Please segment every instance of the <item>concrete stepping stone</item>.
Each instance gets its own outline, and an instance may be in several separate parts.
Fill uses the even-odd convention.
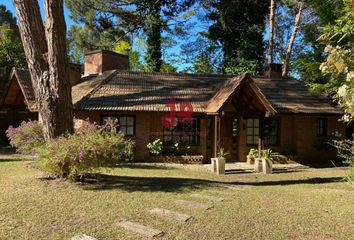
[[[123,221],[119,223],[120,226],[126,229],[140,234],[145,236],[149,238],[153,238],[156,237],[161,236],[164,234],[163,231],[151,228],[140,224],[128,221]]]
[[[96,238],[86,235],[77,235],[73,237],[72,236],[71,240],[97,240]]]
[[[165,209],[158,208],[154,208],[149,211],[151,213],[159,215],[163,217],[170,218],[179,221],[184,222],[188,221],[191,217],[191,216],[186,214],[180,213]]]
[[[205,210],[209,210],[208,209],[212,208],[212,206],[207,204],[191,201],[183,200],[177,200],[176,203],[177,203],[184,206],[188,207],[201,209]]]
[[[245,190],[243,189],[254,187],[251,185],[224,185],[225,187],[233,190]]]
[[[193,194],[190,196],[203,199],[207,199],[208,200],[220,202],[224,200],[225,199],[209,195],[199,194]]]

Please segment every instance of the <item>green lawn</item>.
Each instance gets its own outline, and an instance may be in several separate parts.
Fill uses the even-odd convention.
[[[0,163],[0,239],[69,239],[73,236],[81,233],[93,236],[99,239],[142,239],[140,235],[122,229],[118,224],[121,220],[130,220],[165,231],[163,239],[328,239],[352,239],[354,234],[354,188],[344,181],[346,168],[335,168],[311,169],[302,168],[287,172],[270,175],[254,174],[239,172],[219,177],[209,173],[204,166],[160,165],[150,165],[142,164],[130,165],[102,172],[100,183],[76,184],[59,180],[46,181],[35,179],[41,172],[31,166],[29,161],[1,158]],[[184,224],[152,215],[147,211],[155,207],[160,207],[189,214],[194,217]],[[186,208],[175,203],[176,199],[196,200],[200,202],[211,203],[214,207],[206,211]],[[224,201],[215,203],[194,199],[189,195],[193,193],[203,193],[223,197]],[[226,183],[254,185],[253,187],[242,190],[233,190],[222,187]],[[221,190],[227,194],[214,193],[214,190]]]

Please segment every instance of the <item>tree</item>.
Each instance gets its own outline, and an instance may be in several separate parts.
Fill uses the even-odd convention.
[[[14,5],[19,21],[19,28],[24,48],[28,66],[34,88],[36,100],[39,111],[39,116],[43,124],[44,139],[48,140],[68,132],[73,133],[73,111],[71,93],[71,86],[69,80],[69,69],[66,51],[66,27],[63,8],[63,1],[59,0],[44,0],[46,21],[44,27],[37,0],[14,0]]]
[[[223,72],[237,74],[247,73],[256,74],[260,73],[263,68],[263,60],[264,50],[263,33],[265,28],[264,24],[268,10],[269,2],[261,0],[219,0],[215,1],[212,1],[210,9],[209,20],[214,22],[209,28],[209,36],[211,40],[221,44],[223,52]]]
[[[0,25],[7,24],[16,25],[16,19],[11,12],[12,11],[7,10],[5,5],[1,4],[0,7]]]
[[[268,50],[269,54],[268,59],[268,65],[271,65],[273,62],[273,57],[274,39],[274,33],[275,13],[275,0],[271,0],[270,8],[269,25],[269,37]]]
[[[196,73],[212,73],[214,72],[213,67],[209,60],[207,55],[205,53],[201,53],[196,59],[193,68],[193,72]]]
[[[329,80],[328,76],[323,75],[319,68],[321,64],[325,61],[326,55],[323,50],[326,46],[323,41],[318,40],[323,32],[323,27],[329,25],[333,25],[337,19],[341,18],[342,10],[345,5],[345,1],[341,0],[305,0],[305,9],[302,18],[302,22],[300,30],[301,39],[298,40],[298,49],[292,54],[294,67],[297,71],[297,74],[301,80],[310,85],[312,90],[319,91],[324,89],[318,88]]]
[[[354,12],[351,5],[349,3],[342,9],[342,15],[334,24],[330,24],[324,27],[324,32],[320,39],[328,46],[324,49],[327,54],[326,60],[321,64],[320,68],[322,72],[329,77],[329,81],[320,87],[325,88],[331,93],[336,93],[334,96],[345,111],[344,120],[349,121],[354,119],[354,23]]]
[[[299,0],[298,5],[298,9],[297,11],[293,29],[289,42],[286,53],[285,58],[283,62],[282,76],[285,77],[287,77],[288,73],[288,68],[289,62],[293,48],[294,42],[299,28],[301,17],[302,12],[304,7],[304,0]]]
[[[17,33],[18,33],[16,23],[16,18],[12,14],[4,5],[0,5],[0,90],[7,84],[8,78],[10,72],[13,67],[24,67],[26,64],[24,53],[22,45],[21,40]]]
[[[5,25],[0,26],[0,64],[1,68],[0,75],[0,90],[5,85],[8,79],[10,71],[14,67],[26,67],[26,62],[21,40],[14,35],[14,30],[10,29]]]
[[[123,38],[127,35],[135,34],[138,35],[142,34],[147,43],[147,53],[145,59],[147,66],[147,70],[152,71],[160,71],[162,64],[161,58],[162,54],[161,44],[162,42],[161,32],[179,34],[183,34],[184,30],[182,24],[185,23],[185,19],[191,16],[187,11],[194,5],[195,0],[141,0],[127,1],[123,0],[117,1],[93,0],[82,1],[80,0],[67,0],[66,3],[71,13],[71,17],[76,21],[97,29],[100,31],[104,30],[121,29],[124,31]]]

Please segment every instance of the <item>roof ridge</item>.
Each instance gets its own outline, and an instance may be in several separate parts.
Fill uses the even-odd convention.
[[[188,73],[170,72],[152,72],[140,71],[122,70],[117,70],[118,75],[119,74],[123,73],[124,74],[128,74],[145,75],[172,76],[177,76],[186,77],[190,76],[195,77],[215,77],[215,78],[219,77],[228,78],[232,78],[241,76],[243,75],[225,74],[212,74],[194,73]]]

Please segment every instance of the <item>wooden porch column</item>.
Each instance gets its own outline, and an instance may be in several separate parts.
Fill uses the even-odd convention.
[[[264,131],[265,129],[264,116],[261,116],[259,119],[259,131],[258,148],[258,156],[260,159],[262,155],[261,153],[263,149],[264,151]]]
[[[220,128],[219,124],[220,124],[219,118],[217,115],[213,115],[211,119],[211,157],[216,159],[219,146],[219,142]]]

